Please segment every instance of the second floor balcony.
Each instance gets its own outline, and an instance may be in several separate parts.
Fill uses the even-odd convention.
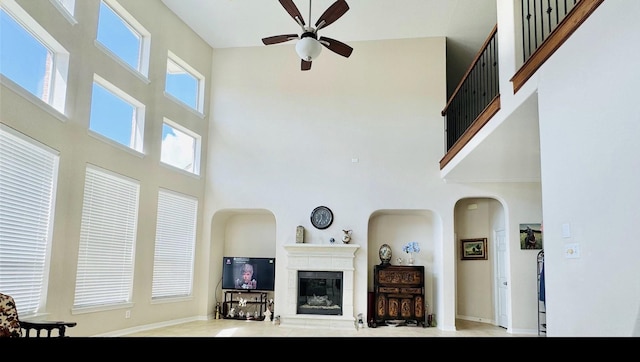
[[[498,23],[491,32],[451,96],[442,112],[445,124],[445,153],[440,162],[440,168],[444,179],[463,182],[538,182],[540,177],[539,167],[540,151],[537,118],[537,98],[533,96],[532,87],[526,88],[527,83],[536,72],[571,35],[596,9],[605,0],[515,0],[511,18],[498,17]],[[512,36],[500,36],[501,25],[506,29],[516,29]],[[501,39],[512,42],[500,50]],[[501,69],[501,60],[505,60],[508,66]],[[510,106],[507,111],[502,108],[506,101]],[[516,59],[514,63],[507,59]]]

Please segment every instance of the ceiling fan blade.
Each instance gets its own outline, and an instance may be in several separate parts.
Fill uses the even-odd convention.
[[[319,18],[315,25],[317,30],[326,27],[334,22],[346,13],[349,9],[348,4],[343,0],[338,0],[331,5]]]
[[[297,34],[282,34],[284,35],[280,35],[268,37],[263,38],[262,41],[265,45],[268,45],[280,43],[299,38]]]
[[[318,41],[324,46],[328,49],[340,55],[348,58],[352,54],[353,48],[341,42],[331,38],[325,37],[320,37]]]
[[[312,62],[303,60],[301,60],[301,70],[303,71],[310,70]]]
[[[299,25],[303,27],[305,26],[305,22],[299,10],[292,0],[279,0],[280,3],[289,14]]]

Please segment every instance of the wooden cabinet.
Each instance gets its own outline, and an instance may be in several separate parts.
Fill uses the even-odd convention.
[[[371,327],[377,327],[379,325],[399,324],[400,323],[426,326],[426,322],[424,286],[424,266],[376,265],[374,271],[374,319],[370,321]]]

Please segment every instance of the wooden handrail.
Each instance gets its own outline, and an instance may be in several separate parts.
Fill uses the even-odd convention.
[[[453,101],[459,91],[480,59],[482,55],[497,32],[497,24],[496,24],[478,52],[470,66],[465,73],[458,85],[455,89],[441,113],[442,116],[445,116],[448,108]]]

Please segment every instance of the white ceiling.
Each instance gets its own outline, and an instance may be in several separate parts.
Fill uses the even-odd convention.
[[[475,52],[486,38],[495,23],[495,0],[347,0],[350,10],[334,23],[318,32],[322,35],[327,36],[344,42],[389,39],[442,36],[466,37],[470,42],[479,42]],[[261,39],[268,36],[292,33],[300,33],[300,28],[277,0],[161,0],[177,15],[214,48],[263,46]],[[293,0],[307,24],[314,24],[319,17],[335,0]],[[309,4],[311,4],[311,19],[309,19]]]
[[[455,87],[496,23],[496,0],[347,0],[350,9],[334,23],[319,31],[319,35],[330,37],[345,43],[357,41],[443,36],[447,37],[447,74],[449,90]],[[249,47],[264,46],[261,39],[268,36],[293,33],[301,34],[300,28],[277,0],[161,0],[169,8],[214,48]],[[448,173],[451,180],[466,181],[529,180],[539,178],[539,168],[523,172],[521,165],[539,164],[539,143],[518,148],[519,140],[527,135],[521,129],[537,129],[537,120],[530,118],[528,127],[501,126],[484,142]],[[293,0],[307,24],[313,25],[319,17],[335,0]],[[491,146],[495,141],[499,143],[500,147]]]

